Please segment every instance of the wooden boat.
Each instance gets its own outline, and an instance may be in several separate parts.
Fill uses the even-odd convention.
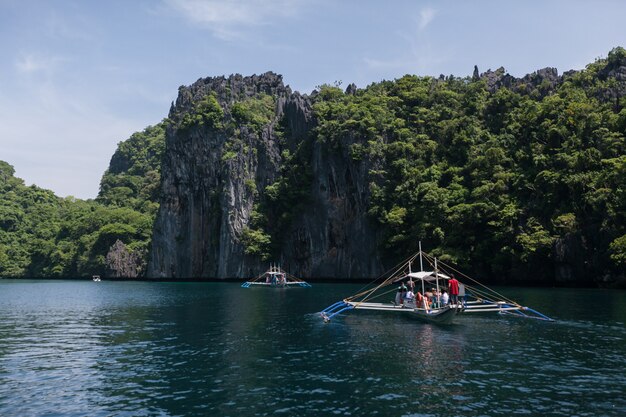
[[[365,310],[395,313],[427,322],[439,324],[451,324],[455,317],[462,314],[492,312],[549,321],[554,321],[547,316],[531,308],[522,306],[449,266],[441,263],[435,258],[423,252],[420,244],[420,251],[397,267],[390,273],[378,280],[379,284],[372,284],[372,287],[335,303],[320,312],[321,316],[326,323],[339,314],[352,310]],[[394,301],[373,302],[374,300],[389,296],[393,290],[397,293]],[[412,265],[419,258],[420,272],[412,272]],[[446,291],[458,289],[458,297],[448,296]],[[455,278],[453,272],[464,278],[462,283]],[[424,270],[425,263],[433,270]],[[417,292],[408,291],[409,288],[415,288]],[[399,285],[397,292],[395,285]]]
[[[307,282],[289,274],[276,265],[275,264],[271,264],[268,270],[251,280],[245,282],[240,286],[244,288],[249,288],[253,286],[286,288],[293,287],[312,287]]]

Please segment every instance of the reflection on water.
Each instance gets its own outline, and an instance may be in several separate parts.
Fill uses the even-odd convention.
[[[626,294],[611,291],[504,288],[501,292],[560,320],[554,323],[485,315],[460,318],[456,324],[445,328],[375,312],[353,312],[325,325],[315,312],[358,289],[359,285],[319,284],[309,289],[241,289],[237,284],[197,283],[28,282],[0,280],[0,416],[54,415],[59,416],[313,415],[449,416],[460,415],[509,416],[513,415],[618,416],[626,414],[626,347]]]

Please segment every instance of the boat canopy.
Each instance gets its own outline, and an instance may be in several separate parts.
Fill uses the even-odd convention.
[[[412,272],[407,274],[404,278],[411,278],[421,280],[428,282],[436,281],[437,278],[442,279],[451,279],[448,275],[438,272],[436,276],[434,271],[421,271],[419,272]]]

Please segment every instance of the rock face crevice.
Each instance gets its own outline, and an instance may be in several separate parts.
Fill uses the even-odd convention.
[[[288,239],[292,243],[285,247],[284,254],[289,264],[295,263],[295,270],[304,276],[325,277],[370,277],[378,275],[382,272],[382,266],[378,260],[378,236],[367,215],[368,182],[367,178],[368,168],[365,163],[355,163],[348,154],[346,145],[335,151],[319,142],[314,144],[311,157],[312,169],[311,202],[295,223],[292,236]]]
[[[170,110],[166,135],[166,150],[162,168],[161,206],[155,223],[147,276],[153,278],[165,277],[184,278],[240,278],[253,276],[265,269],[269,261],[280,262],[289,272],[304,277],[370,277],[381,273],[382,267],[376,260],[377,234],[367,219],[367,168],[351,161],[347,151],[333,152],[315,141],[311,133],[315,126],[310,97],[298,94],[283,84],[281,75],[270,73],[248,77],[237,75],[201,79],[188,87],[180,87],[178,97]],[[286,231],[274,243],[271,258],[247,253],[242,238],[245,229],[251,227],[255,205],[266,200],[265,189],[280,177],[284,150],[304,158],[311,175],[306,201],[300,202],[286,224],[275,224],[273,228]],[[237,117],[237,103],[266,100],[273,98],[274,108],[268,119],[254,125],[240,122]],[[201,123],[185,125],[185,118],[198,113],[198,104],[209,96],[215,98],[223,113],[218,126]]]

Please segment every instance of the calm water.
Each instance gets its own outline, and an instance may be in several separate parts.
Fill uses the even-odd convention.
[[[463,317],[452,327],[439,327],[379,313],[355,312],[325,325],[315,312],[361,288],[357,284],[318,284],[309,289],[243,289],[233,283],[179,283],[39,281],[0,281],[0,416],[321,416],[334,415],[377,416],[626,416],[626,291],[500,288],[501,292],[560,320],[554,323],[495,316]]]

